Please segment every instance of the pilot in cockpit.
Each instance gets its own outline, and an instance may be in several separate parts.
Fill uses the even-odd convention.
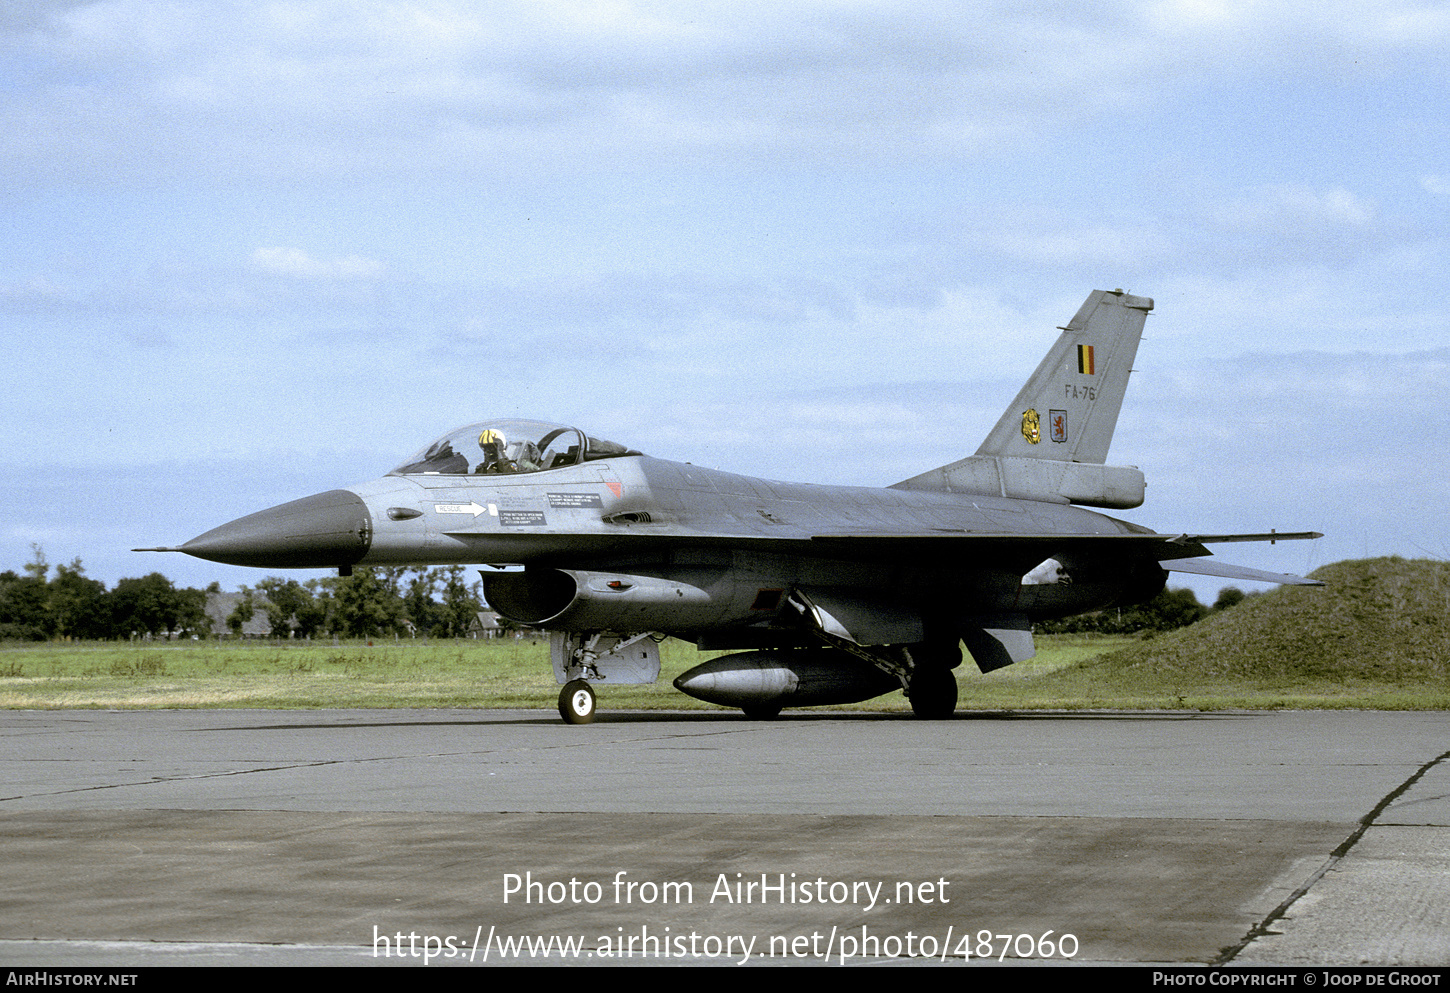
[[[544,468],[544,457],[535,441],[526,438],[509,443],[501,431],[494,428],[485,428],[479,435],[478,443],[483,455],[482,460],[473,471],[477,474],[508,474],[537,472]]]
[[[491,474],[512,473],[518,471],[513,462],[506,457],[506,439],[502,433],[493,429],[485,429],[479,436],[478,443],[483,453],[483,459],[474,470],[475,474]]]

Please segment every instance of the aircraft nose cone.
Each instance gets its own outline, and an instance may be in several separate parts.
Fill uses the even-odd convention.
[[[234,565],[279,568],[319,568],[357,564],[371,547],[372,519],[365,502],[352,491],[337,489],[296,500],[234,520],[188,541],[179,550],[202,559]]]

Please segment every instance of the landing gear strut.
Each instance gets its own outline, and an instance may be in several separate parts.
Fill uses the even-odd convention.
[[[592,722],[595,713],[596,701],[594,691],[587,681],[580,679],[574,679],[565,684],[561,690],[558,703],[559,713],[565,722],[571,724],[586,724]]]

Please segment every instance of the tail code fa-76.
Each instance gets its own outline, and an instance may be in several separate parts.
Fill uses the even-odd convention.
[[[1115,290],[1092,292],[975,454],[881,489],[774,482],[658,459],[562,425],[512,419],[472,424],[435,441],[378,480],[310,496],[238,519],[171,549],[218,562],[268,569],[471,563],[506,564],[524,568],[482,572],[486,601],[505,618],[549,631],[563,719],[586,724],[595,714],[594,684],[654,682],[659,672],[658,640],[667,635],[694,642],[702,650],[737,650],[684,672],[674,686],[692,696],[765,718],[785,708],[853,702],[902,689],[919,717],[943,718],[955,711],[962,645],[984,672],[1033,657],[1032,622],[1151,599],[1164,588],[1167,571],[1305,585],[1311,581],[1208,560],[1210,543],[1314,538],[1318,533],[1162,534],[1082,507],[1127,510],[1143,503],[1144,477],[1138,469],[1105,462],[1151,300]]]

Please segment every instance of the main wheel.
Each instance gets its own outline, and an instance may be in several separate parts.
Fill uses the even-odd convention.
[[[919,719],[946,719],[954,713],[958,696],[958,689],[955,678],[950,669],[934,667],[917,667],[910,680],[910,701],[913,712]]]
[[[595,713],[596,701],[595,695],[589,683],[584,680],[572,680],[564,685],[560,692],[558,704],[560,715],[567,724],[586,724],[592,722]]]
[[[773,720],[781,713],[781,706],[769,704],[751,704],[742,707],[743,714],[747,718],[753,720]]]

